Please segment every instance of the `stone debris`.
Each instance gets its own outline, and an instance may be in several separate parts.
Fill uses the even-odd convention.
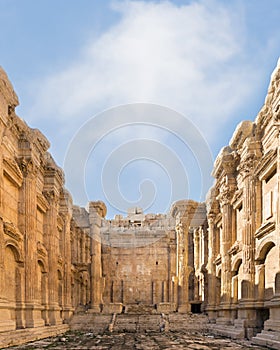
[[[252,345],[247,341],[239,341],[238,343],[225,338],[213,335],[207,329],[207,318],[202,315],[187,315],[173,314],[167,315],[163,314],[159,315],[131,315],[124,314],[120,315],[113,315],[109,325],[112,325],[112,329],[107,328],[100,332],[99,324],[96,322],[96,328],[92,324],[92,331],[70,331],[59,337],[54,337],[15,347],[8,348],[13,350],[54,349],[96,349],[100,350],[104,349],[127,350],[135,349],[142,350],[170,349],[215,350],[239,350],[251,349],[260,350],[266,348]],[[162,332],[160,328],[163,322],[166,326]],[[167,323],[169,328],[166,327]]]
[[[70,331],[65,338],[66,339],[63,343],[60,338],[50,338],[19,346],[10,348],[8,349],[22,350],[45,349],[105,349],[126,350],[136,349],[141,350],[172,349],[223,350],[238,350],[253,349],[258,350],[267,349],[267,348],[250,345],[244,341],[241,343],[237,343],[221,337],[213,337],[208,334],[187,332],[159,332],[137,333],[105,333],[102,335],[94,335],[89,337],[87,333]]]

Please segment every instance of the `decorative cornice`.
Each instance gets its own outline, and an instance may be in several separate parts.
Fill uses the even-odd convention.
[[[265,223],[256,231],[255,236],[257,239],[261,239],[262,238],[270,233],[275,230],[275,222],[273,221],[269,221]]]
[[[4,174],[8,177],[10,181],[14,183],[17,187],[21,187],[23,180],[23,176],[21,171],[18,165],[15,160],[4,156],[3,161],[3,168]]]
[[[270,149],[260,160],[255,170],[255,174],[262,180],[269,171],[276,166],[277,156],[277,148],[273,148],[275,149]]]
[[[49,204],[47,200],[43,194],[39,193],[37,193],[37,205],[40,210],[45,214],[49,207]]]
[[[234,255],[238,253],[240,250],[241,252],[241,242],[236,241],[229,250],[228,252],[230,255]]]
[[[214,263],[215,265],[219,265],[221,262],[221,256],[219,253],[218,256],[215,258]]]

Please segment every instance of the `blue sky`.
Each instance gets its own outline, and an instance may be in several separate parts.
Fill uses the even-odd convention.
[[[51,152],[58,164],[64,168],[66,173],[66,186],[71,191],[75,203],[85,206],[88,200],[104,200],[108,207],[109,218],[133,205],[143,206],[146,212],[165,212],[174,200],[190,197],[196,200],[204,200],[206,188],[211,185],[212,177],[204,178],[220,149],[227,144],[237,124],[244,119],[254,120],[263,103],[271,74],[277,63],[280,50],[280,6],[278,0],[188,1],[143,1],[51,0],[0,0],[0,64],[6,71],[20,99],[20,105],[16,112],[31,126],[40,129],[51,142]],[[134,105],[140,118],[135,119],[131,109],[121,109],[122,105]],[[139,109],[151,117],[141,119]],[[120,113],[124,113],[125,119],[121,118]]]

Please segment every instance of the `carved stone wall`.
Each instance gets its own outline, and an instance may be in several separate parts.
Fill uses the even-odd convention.
[[[237,127],[228,146],[223,148],[215,161],[213,175],[216,180],[214,186],[209,192],[207,200],[207,209],[209,240],[208,272],[209,282],[208,304],[206,308],[209,314],[210,320],[216,324],[213,328],[219,333],[236,337],[242,337],[253,338],[260,330],[279,332],[280,303],[276,285],[278,274],[280,270],[279,247],[279,177],[280,171],[279,164],[279,95],[280,68],[279,64],[272,76],[266,101],[255,121],[243,121]],[[266,345],[265,341],[260,334],[253,341]]]
[[[0,331],[6,331],[24,328],[30,328],[48,325],[58,325],[68,321],[74,310],[80,303],[84,304],[90,300],[89,294],[90,286],[89,270],[90,262],[90,240],[86,232],[79,228],[72,217],[72,202],[71,195],[64,189],[64,176],[62,171],[55,163],[48,151],[49,143],[45,137],[36,129],[29,128],[24,121],[15,114],[15,108],[18,103],[17,97],[4,71],[0,68]]]
[[[0,68],[0,332],[51,325],[58,326],[68,322],[74,311],[85,311],[97,313],[148,310],[152,312],[190,312],[207,311],[214,332],[237,338],[252,338],[255,343],[279,348],[280,320],[280,205],[279,201],[280,185],[280,90],[280,63],[272,75],[265,103],[255,121],[244,121],[238,125],[228,145],[221,150],[214,164],[213,175],[216,181],[208,193],[205,204],[183,199],[173,204],[169,214],[144,215],[140,208],[131,208],[126,217],[118,215],[112,220],[105,220],[106,208],[103,202],[90,202],[87,209],[74,206],[70,194],[64,187],[64,174],[48,152],[49,142],[37,129],[31,129],[15,113],[18,99],[4,71]]]

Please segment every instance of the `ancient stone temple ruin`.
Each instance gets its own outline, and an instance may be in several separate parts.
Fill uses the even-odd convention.
[[[106,206],[102,201],[90,202],[86,209],[74,205],[70,193],[64,188],[64,173],[56,164],[48,150],[49,142],[39,130],[30,128],[15,112],[18,99],[4,71],[0,70],[0,305],[0,343],[1,347],[64,332],[69,329],[79,311],[85,318],[89,315],[108,315],[124,313],[164,314],[207,313],[209,321],[208,328],[214,333],[234,338],[248,338],[254,343],[278,349],[280,345],[280,205],[279,201],[280,185],[280,91],[280,64],[273,73],[264,105],[254,121],[245,121],[238,125],[228,145],[221,150],[214,164],[213,175],[215,181],[203,204],[187,199],[175,202],[167,214],[144,214],[141,208],[130,208],[126,216],[117,215],[111,220],[106,219]]]

